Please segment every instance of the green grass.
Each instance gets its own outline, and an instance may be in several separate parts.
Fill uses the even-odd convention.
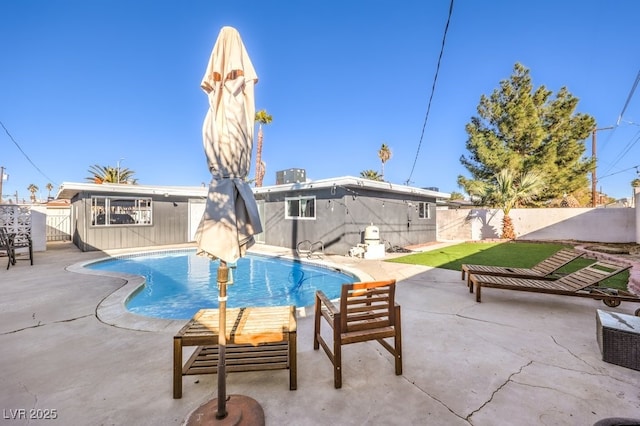
[[[529,268],[563,248],[572,246],[552,243],[500,242],[492,243],[468,242],[455,245],[409,255],[387,261],[392,262],[421,265],[460,271],[462,264],[472,264],[502,266]],[[603,282],[602,286],[626,290],[629,277],[629,273],[626,271]],[[558,274],[566,274],[586,266],[594,261],[590,259],[580,258],[573,261],[559,270]]]

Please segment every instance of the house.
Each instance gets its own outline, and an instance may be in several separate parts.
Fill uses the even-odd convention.
[[[326,254],[348,254],[351,248],[363,243],[367,226],[377,227],[381,241],[388,248],[403,247],[436,241],[436,201],[447,198],[451,195],[437,191],[348,176],[335,178],[254,188],[254,193],[263,223],[264,232],[257,239],[267,244],[295,249],[303,240],[311,243],[322,242]]]
[[[83,251],[144,247],[192,242],[203,211],[208,187],[185,187],[118,184],[74,183],[64,182],[60,187],[56,199],[70,199],[71,209],[70,213],[72,241]]]
[[[372,225],[378,228],[381,241],[387,247],[402,247],[436,241],[436,201],[449,198],[449,194],[436,191],[347,176],[337,178],[253,188],[263,226],[264,232],[256,236],[257,242],[294,249],[303,241],[322,242],[326,254],[348,254],[350,249],[364,242],[364,234],[367,227]],[[192,242],[203,212],[208,187],[185,187],[115,184],[71,183],[65,182],[61,186],[56,198],[70,200],[72,237],[74,243],[83,251],[154,246]]]

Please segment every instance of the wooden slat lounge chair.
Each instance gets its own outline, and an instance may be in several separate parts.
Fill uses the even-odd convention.
[[[467,264],[463,264],[461,268],[462,280],[467,276],[467,284],[471,287],[471,282],[469,278],[470,274],[481,275],[503,276],[519,278],[556,279],[552,274],[572,261],[582,256],[584,254],[572,249],[561,249],[549,257],[543,260],[530,268],[520,268]]]
[[[598,287],[601,282],[630,268],[630,266],[617,264],[609,262],[596,262],[556,280],[533,279],[471,274],[469,278],[471,282],[470,292],[476,292],[476,301],[481,303],[481,288],[486,287],[522,291],[592,298],[598,300],[602,299],[605,304],[610,307],[616,307],[623,301],[640,302],[640,296],[626,291],[602,287]]]
[[[316,293],[315,309],[314,350],[318,350],[321,345],[334,367],[334,382],[335,388],[342,388],[342,346],[348,344],[376,340],[395,357],[395,375],[402,375],[401,317],[400,306],[395,303],[395,280],[386,281],[351,283],[343,285],[338,308],[320,289]],[[321,337],[321,321],[323,317],[333,330],[333,341],[331,346]],[[393,338],[393,345],[383,339]]]

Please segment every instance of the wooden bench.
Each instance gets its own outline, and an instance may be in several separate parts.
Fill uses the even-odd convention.
[[[297,360],[296,356],[297,346],[296,315],[295,306],[286,306],[282,307],[255,307],[226,309],[226,372],[233,372],[284,369],[289,369],[289,388],[294,391],[297,387]],[[182,375],[217,374],[218,356],[219,313],[217,309],[201,309],[174,337],[173,396],[176,400],[182,397]],[[183,366],[183,348],[189,346],[199,346]]]

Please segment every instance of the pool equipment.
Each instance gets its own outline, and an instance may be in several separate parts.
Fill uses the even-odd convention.
[[[359,244],[349,250],[349,255],[353,257],[362,257],[366,259],[381,259],[385,257],[385,245],[381,243],[379,232],[379,228],[371,223],[371,225],[366,227],[364,233],[364,244]]]

